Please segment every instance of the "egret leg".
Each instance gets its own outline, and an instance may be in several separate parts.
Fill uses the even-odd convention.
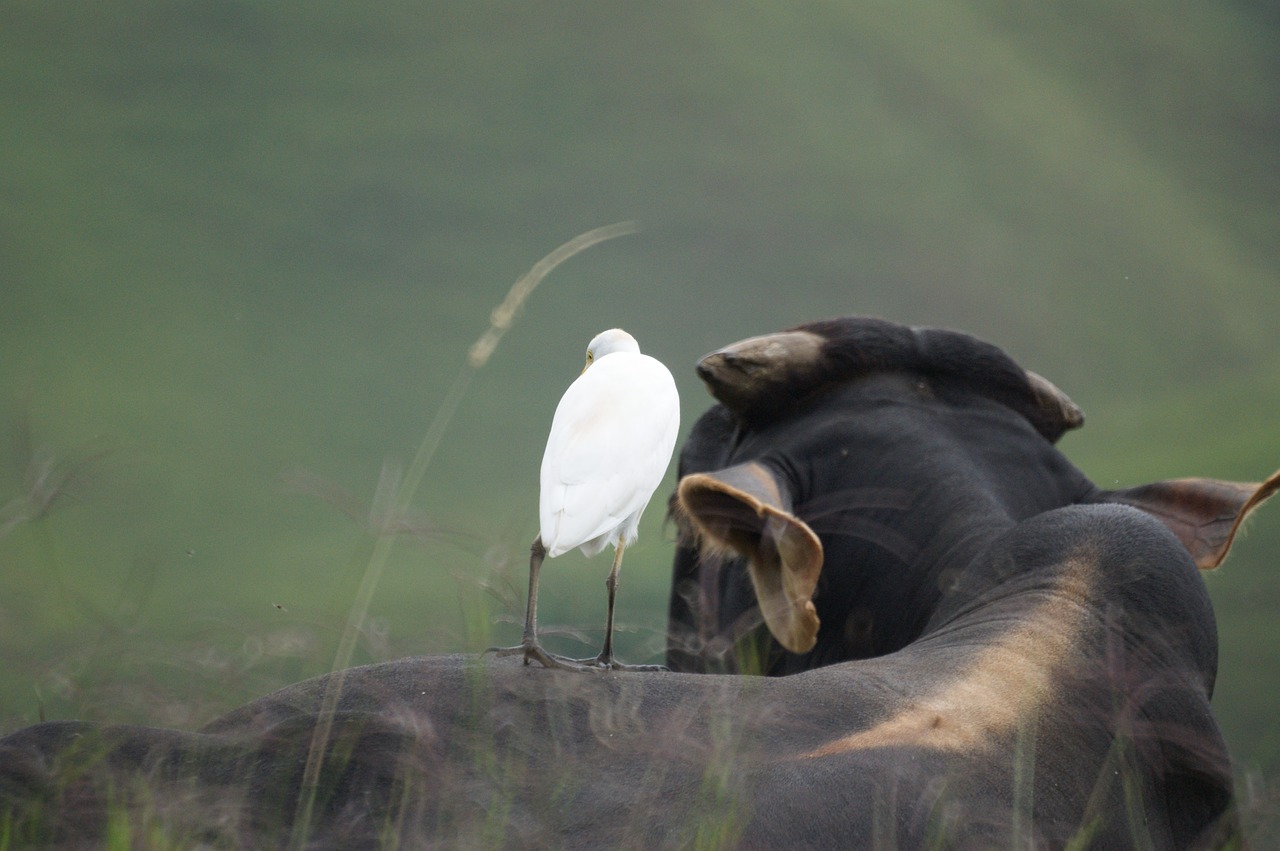
[[[525,625],[521,643],[511,647],[489,647],[485,652],[500,656],[523,655],[525,666],[535,659],[545,667],[582,670],[591,667],[578,661],[549,653],[538,643],[536,621],[539,572],[546,555],[546,550],[540,535],[534,539],[530,549],[529,586]]]
[[[607,615],[603,649],[594,662],[595,667],[606,669],[628,671],[664,671],[669,669],[659,665],[628,665],[617,661],[613,654],[613,641],[615,602],[618,577],[625,547],[625,540],[618,540],[611,569],[606,581],[607,595]]]

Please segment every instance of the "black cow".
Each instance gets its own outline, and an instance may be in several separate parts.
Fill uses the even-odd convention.
[[[854,317],[815,323],[734,344],[702,359],[697,371],[720,403],[697,421],[682,453],[674,512],[684,531],[673,569],[668,664],[677,671],[791,674],[830,665],[862,672],[877,671],[871,718],[850,719],[847,735],[819,751],[865,763],[900,748],[957,755],[1003,749],[1007,761],[1022,737],[1036,752],[1029,817],[1052,845],[1096,831],[1124,842],[1125,818],[1141,820],[1146,835],[1181,848],[1232,832],[1230,760],[1209,707],[1216,672],[1217,640],[1213,611],[1197,571],[1220,565],[1244,516],[1280,486],[1280,472],[1261,485],[1189,479],[1114,491],[1097,488],[1053,446],[1064,432],[1084,424],[1080,410],[1049,381],[1023,370],[999,349],[964,334]],[[1122,818],[1120,803],[1105,816],[1093,809],[1118,751],[1130,749],[1139,811]]]
[[[340,672],[283,689],[192,732],[66,722],[37,725],[0,740],[0,838],[15,845],[96,846],[104,840],[238,847],[514,847],[518,848],[1213,847],[1238,840],[1227,752],[1208,706],[1217,658],[1213,615],[1196,567],[1220,562],[1243,515],[1280,487],[1280,473],[1259,486],[1188,480],[1112,493],[1097,490],[1054,449],[1052,442],[1081,416],[1061,393],[993,348],[964,335],[848,318],[747,341],[705,358],[699,371],[722,403],[698,422],[684,452],[675,512],[689,535],[677,554],[669,673],[577,673],[464,656],[409,659]],[[784,677],[681,673],[751,667]]]

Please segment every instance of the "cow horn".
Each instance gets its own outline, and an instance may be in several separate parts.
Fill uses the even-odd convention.
[[[777,641],[790,652],[802,653],[814,648],[820,623],[812,599],[823,564],[823,546],[814,531],[790,511],[790,495],[784,484],[765,466],[755,461],[713,472],[692,474],[681,479],[677,491],[678,504],[705,542],[747,558],[749,574],[766,624]]]
[[[783,388],[793,384],[797,376],[815,369],[821,360],[823,338],[811,332],[796,330],[748,338],[708,354],[699,361],[697,372],[715,398],[738,415],[766,402]]]
[[[1039,413],[1053,435],[1050,439],[1054,440],[1064,432],[1081,427],[1084,422],[1084,413],[1067,395],[1052,383],[1038,374],[1027,370],[1026,376],[1036,402]]]

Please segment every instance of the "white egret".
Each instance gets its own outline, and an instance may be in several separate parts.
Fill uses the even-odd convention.
[[[529,592],[525,628],[520,646],[490,649],[499,656],[523,654],[525,664],[536,658],[543,666],[579,669],[654,669],[658,666],[626,666],[614,660],[612,638],[618,573],[626,546],[636,539],[640,517],[669,466],[679,424],[679,398],[673,378],[662,362],[641,353],[635,338],[619,328],[600,332],[588,345],[584,370],[565,392],[555,412],[541,467],[540,533],[531,546]],[[543,560],[577,548],[592,557],[610,544],[616,549],[607,582],[608,604],[603,650],[594,660],[573,660],[547,653],[538,642],[536,623],[538,576]]]

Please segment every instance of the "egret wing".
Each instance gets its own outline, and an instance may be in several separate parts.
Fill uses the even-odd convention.
[[[610,542],[616,542],[617,532],[646,506],[668,466],[678,426],[678,397],[669,372],[657,361],[644,355],[619,353],[603,358],[582,374],[564,394],[555,414],[542,465],[540,511],[542,539],[552,557],[581,545],[592,554]]]

